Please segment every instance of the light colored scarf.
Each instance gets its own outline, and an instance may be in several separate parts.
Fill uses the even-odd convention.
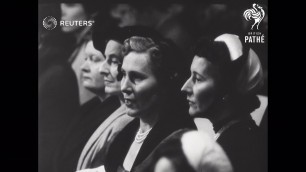
[[[123,104],[104,121],[101,124],[96,130],[90,138],[83,149],[78,161],[77,170],[79,170],[89,168],[92,162],[97,155],[98,153],[102,153],[106,154],[108,150],[108,148],[111,143],[116,135],[130,122],[134,119],[126,114],[126,106]]]

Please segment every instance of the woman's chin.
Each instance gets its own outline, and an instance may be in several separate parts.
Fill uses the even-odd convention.
[[[105,93],[106,93],[110,95],[120,95],[121,93],[120,89],[113,87],[109,86],[105,86]]]
[[[189,115],[193,118],[199,117],[203,117],[203,113],[202,113],[199,111],[193,108],[189,108]]]
[[[137,113],[138,115],[137,111],[128,107],[126,108],[127,114],[128,115],[131,117],[137,117],[138,116]]]
[[[192,117],[197,117],[197,113],[193,108],[189,108],[189,115]]]

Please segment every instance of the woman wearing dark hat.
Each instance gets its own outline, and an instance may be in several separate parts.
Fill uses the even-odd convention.
[[[113,113],[120,105],[119,99],[117,95],[111,96],[105,93],[105,88],[103,76],[100,74],[99,70],[100,66],[105,59],[101,52],[97,50],[93,47],[93,42],[89,41],[86,46],[85,51],[86,56],[85,61],[81,66],[83,79],[83,83],[84,87],[96,95],[94,98],[84,103],[78,111],[74,116],[70,123],[66,123],[67,129],[65,133],[62,141],[56,153],[55,160],[55,172],[71,172],[75,171],[79,157],[81,152],[88,140],[101,123],[107,119],[109,115]]]
[[[249,114],[259,107],[260,102],[256,96],[257,92],[262,85],[263,75],[261,65],[257,54],[251,49],[242,44],[238,36],[231,34],[223,34],[212,40],[201,40],[195,49],[195,55],[190,69],[191,75],[182,88],[182,91],[187,93],[187,100],[189,104],[189,113],[193,118],[198,129],[202,127],[201,119],[206,118],[212,122],[216,140],[224,149],[233,165],[234,171],[238,172],[249,171],[260,171],[261,165],[259,161],[260,148],[258,148],[256,142],[258,142],[257,137],[258,127]]]
[[[133,119],[125,114],[125,107],[122,94],[120,88],[120,79],[118,79],[118,68],[121,63],[123,58],[121,53],[122,45],[124,40],[130,36],[126,32],[126,28],[118,28],[111,24],[106,26],[98,22],[102,20],[97,20],[97,25],[94,26],[93,35],[93,43],[95,47],[103,53],[105,59],[102,63],[99,68],[100,73],[104,79],[105,89],[105,93],[109,94],[109,95],[118,97],[121,105],[102,122],[98,126],[87,142],[83,149],[78,161],[77,170],[95,167],[99,165],[104,163],[105,159],[105,155],[108,150],[108,146],[111,142],[113,137],[125,126]]]

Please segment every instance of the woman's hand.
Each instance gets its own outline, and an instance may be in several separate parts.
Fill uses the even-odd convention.
[[[75,172],[105,172],[105,170],[104,166],[100,166],[100,167],[89,169],[85,169],[77,171]]]

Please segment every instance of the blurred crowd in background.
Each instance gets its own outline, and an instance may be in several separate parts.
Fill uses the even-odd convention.
[[[190,4],[156,3],[135,3],[117,4],[87,1],[87,3],[83,3],[85,8],[83,19],[89,19],[96,15],[96,13],[104,13],[106,18],[108,17],[118,21],[118,26],[120,27],[138,25],[142,25],[154,28],[162,34],[163,36],[172,40],[188,55],[190,49],[197,39],[204,36],[210,36],[225,32],[245,36],[250,30],[252,23],[245,20],[243,13],[246,9],[251,8],[251,3],[247,3],[250,1],[237,1],[237,3],[217,3],[207,2]],[[51,32],[45,29],[41,23],[46,16],[52,16],[59,20],[61,19],[61,12],[60,3],[41,3],[39,6],[39,17],[38,24],[39,30],[38,35],[40,47],[44,41],[50,41],[51,36],[55,44],[60,42],[68,46],[64,41],[69,41],[66,37],[66,40],[63,35],[72,37],[70,41],[75,44],[79,41],[77,38],[82,37],[80,29],[83,28],[71,28],[71,30],[67,30],[57,27]],[[267,66],[268,24],[268,10],[266,4],[262,5],[266,13],[265,17],[259,26],[259,30],[265,35],[265,43],[259,44],[254,43],[250,46],[255,49],[259,54],[265,73],[267,79]],[[266,95],[268,93],[265,86],[261,92]],[[57,39],[65,39],[60,41],[55,40]]]

